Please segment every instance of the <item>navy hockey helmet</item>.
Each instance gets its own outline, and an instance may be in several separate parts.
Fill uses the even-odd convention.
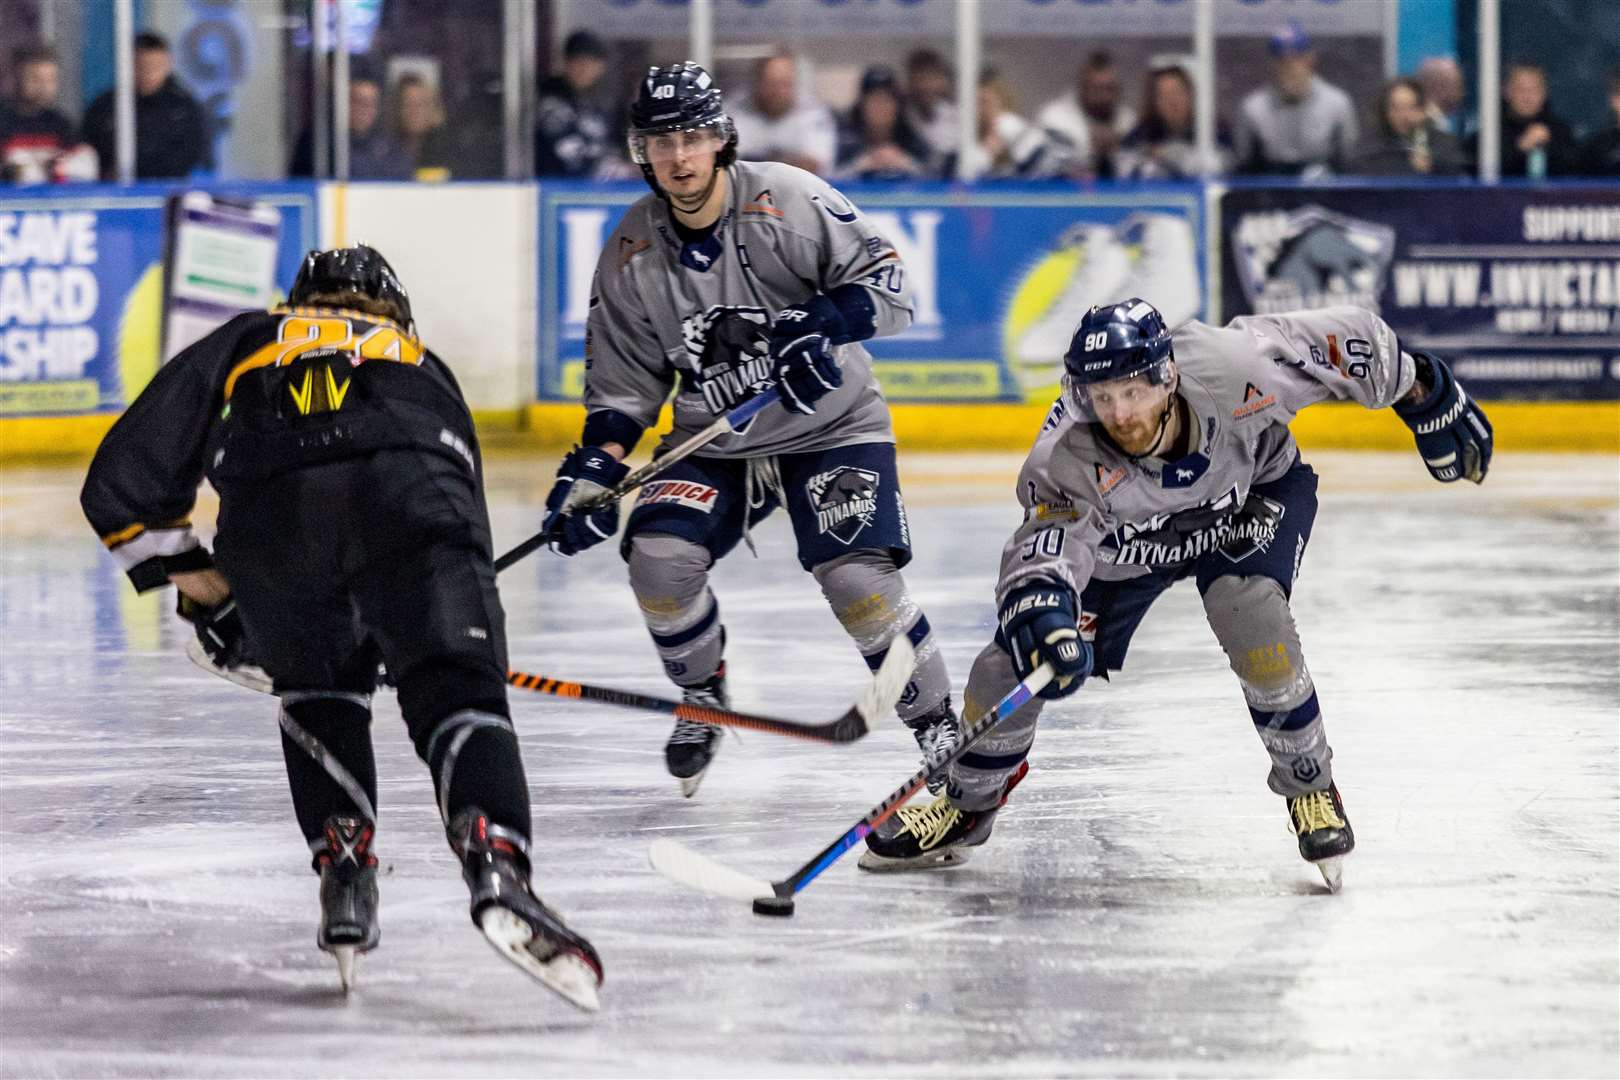
[[[1066,376],[1076,386],[1128,378],[1144,374],[1151,385],[1164,385],[1170,382],[1173,357],[1171,335],[1160,312],[1150,303],[1138,297],[1118,303],[1092,307],[1081,320],[1064,357]]]
[[[628,141],[630,156],[642,169],[649,183],[653,183],[648,144],[649,137],[658,134],[711,129],[723,144],[717,158],[717,167],[724,168],[736,160],[737,135],[734,123],[724,109],[721,90],[701,66],[689,60],[666,67],[650,67],[629,110]]]
[[[408,295],[389,263],[378,251],[368,245],[360,244],[353,247],[307,252],[289,293],[288,304],[305,305],[317,300],[328,305],[348,297],[372,302],[363,309],[392,319],[408,329],[413,325],[411,305]]]

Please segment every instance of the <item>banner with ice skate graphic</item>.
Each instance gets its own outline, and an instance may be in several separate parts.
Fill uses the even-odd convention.
[[[847,546],[873,521],[877,512],[877,491],[881,478],[877,472],[850,466],[840,466],[832,470],[814,475],[806,483],[806,490],[816,513],[819,532],[830,536]]]

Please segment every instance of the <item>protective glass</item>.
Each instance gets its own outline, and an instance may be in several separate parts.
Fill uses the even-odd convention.
[[[732,128],[728,118],[713,123],[685,129],[650,133],[632,132],[628,139],[630,155],[634,162],[643,165],[670,161],[681,155],[689,156],[709,152],[718,152],[725,144]]]

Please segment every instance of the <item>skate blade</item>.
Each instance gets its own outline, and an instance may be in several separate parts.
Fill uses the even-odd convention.
[[[690,799],[695,795],[701,784],[707,771],[707,767],[692,777],[677,778],[683,797]]]
[[[893,858],[880,855],[870,849],[863,853],[857,864],[862,869],[873,872],[886,873],[951,868],[967,862],[970,857],[970,850],[961,848],[952,848],[942,851],[925,853],[910,859]]]
[[[357,951],[354,945],[339,945],[329,948],[336,962],[342,991],[346,994],[350,993],[355,984]]]
[[[480,915],[480,927],[486,938],[500,954],[529,975],[582,1010],[594,1012],[600,1008],[596,974],[590,966],[573,953],[560,951],[547,960],[538,959],[527,947],[534,937],[531,927],[513,912],[493,904]]]
[[[1344,856],[1340,855],[1326,858],[1318,861],[1313,864],[1320,872],[1330,892],[1336,894],[1341,890],[1343,869],[1342,864]]]

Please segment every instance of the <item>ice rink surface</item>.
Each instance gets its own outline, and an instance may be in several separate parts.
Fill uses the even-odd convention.
[[[1357,843],[1336,897],[1298,856],[1242,698],[1189,582],[1170,592],[1142,625],[1124,672],[1047,711],[1023,784],[971,863],[936,875],[865,875],[848,855],[800,895],[796,918],[766,921],[740,904],[685,891],[648,868],[648,841],[672,836],[760,877],[782,877],[845,829],[916,767],[914,743],[896,720],[854,746],[820,747],[762,735],[728,737],[701,793],[685,802],[662,767],[665,718],[514,693],[513,708],[534,792],[538,890],[601,949],[607,976],[599,1015],[578,1013],[497,958],[467,920],[465,892],[392,698],[379,698],[375,728],[381,784],[382,947],[361,960],[359,992],[344,1000],[330,959],[313,947],[318,897],[285,786],[273,701],[202,674],[185,660],[171,593],[137,598],[77,513],[77,471],[12,470],[0,475],[0,635],[0,1072],[7,1076],[835,1076],[994,1077],[1068,1075],[1616,1076],[1620,1071],[1620,518],[1620,467],[1614,457],[1500,455],[1486,486],[1434,484],[1412,454],[1311,454],[1322,479],[1322,506],[1295,603]],[[785,522],[775,518],[716,571],[737,707],[820,720],[850,705],[867,672],[792,554]],[[1010,495],[1017,457],[912,457],[902,462],[917,554],[906,576],[945,647],[959,695],[971,658],[992,631],[991,587],[1000,544],[1019,516]],[[612,548],[567,561],[541,551],[502,576],[513,663],[527,670],[659,694],[668,692]],[[490,464],[496,544],[505,550],[536,528],[553,462],[509,457]]]

